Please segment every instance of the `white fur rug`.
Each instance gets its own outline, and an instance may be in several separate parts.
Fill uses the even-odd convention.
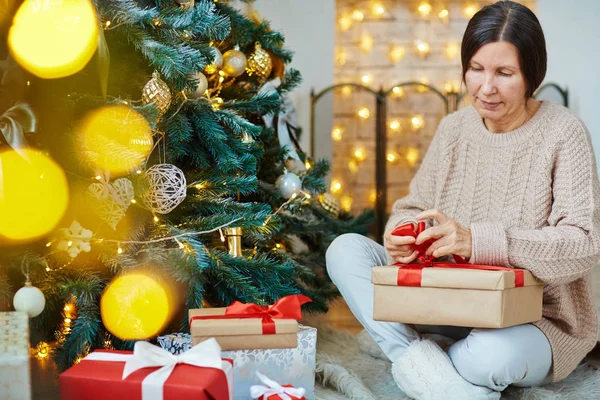
[[[318,329],[317,352],[317,377],[316,400],[341,400],[345,399],[356,400],[408,400],[409,398],[401,392],[395,384],[390,372],[391,364],[365,330],[358,336],[321,325]],[[528,389],[509,388],[503,392],[502,399],[515,400],[583,400],[600,399],[600,371],[582,363],[571,376],[559,383]]]

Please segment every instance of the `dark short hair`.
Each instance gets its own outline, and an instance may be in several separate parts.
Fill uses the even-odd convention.
[[[516,48],[519,55],[520,66],[527,86],[526,97],[530,98],[543,81],[547,68],[547,55],[544,34],[538,19],[532,11],[524,5],[511,1],[503,0],[484,7],[472,17],[468,24],[463,37],[461,48],[462,76],[463,82],[471,59],[476,52],[483,46],[488,43],[503,41],[513,44]]]

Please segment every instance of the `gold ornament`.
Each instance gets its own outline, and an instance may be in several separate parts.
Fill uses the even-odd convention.
[[[337,218],[339,214],[341,208],[340,204],[331,193],[326,193],[319,195],[318,200],[321,205],[326,211],[330,212],[333,216]]]
[[[255,44],[255,49],[253,53],[249,56],[246,69],[247,73],[251,76],[256,73],[260,80],[266,80],[270,75],[273,67],[271,58],[268,52],[263,49],[258,41]]]
[[[242,256],[241,239],[242,241],[242,229],[239,227],[232,227],[228,228],[224,228],[224,235],[226,239],[226,243],[227,249],[229,254],[234,257],[238,257]]]
[[[219,69],[223,66],[223,56],[219,49],[215,47],[213,47],[214,58],[212,63],[210,64],[205,67],[205,72],[210,75],[214,74]]]
[[[195,3],[195,1],[193,0],[175,0],[176,3],[182,8],[186,9],[190,9],[194,7]]]
[[[205,93],[208,88],[208,82],[206,76],[201,72],[199,72],[195,74],[194,79],[198,81],[198,84],[195,91],[191,94],[192,96],[197,98],[201,97]]]
[[[237,77],[241,75],[245,72],[247,61],[246,57],[244,53],[240,51],[238,45],[235,48],[226,52],[223,56],[223,71],[228,75],[233,77]]]
[[[151,80],[144,86],[142,94],[142,101],[144,105],[146,104],[155,103],[159,112],[159,117],[163,115],[168,109],[171,103],[171,93],[167,84],[160,79],[158,72],[154,71]]]

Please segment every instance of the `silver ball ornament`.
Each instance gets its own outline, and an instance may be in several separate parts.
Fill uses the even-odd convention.
[[[284,198],[289,199],[295,194],[297,195],[301,189],[302,183],[298,176],[292,173],[288,172],[279,177],[276,182],[276,186]]]
[[[234,77],[238,77],[244,73],[247,65],[247,59],[244,53],[236,49],[233,49],[226,52],[223,56],[223,71],[228,75]]]
[[[43,292],[36,287],[32,286],[30,282],[26,282],[25,286],[18,290],[13,297],[13,305],[16,311],[24,312],[27,313],[29,318],[34,318],[41,314],[45,307],[45,298]]]
[[[194,93],[194,97],[201,97],[206,91],[208,87],[208,82],[206,76],[201,72],[197,72],[199,73],[195,74],[194,79],[198,81],[198,84]]]

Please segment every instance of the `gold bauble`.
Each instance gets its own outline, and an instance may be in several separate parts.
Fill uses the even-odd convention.
[[[171,93],[167,84],[160,79],[158,72],[154,71],[152,79],[144,86],[142,93],[142,100],[143,104],[155,103],[159,112],[159,117],[163,115],[168,109],[171,103]]]
[[[223,56],[223,71],[228,75],[233,77],[237,77],[241,75],[245,72],[247,61],[245,54],[239,50],[237,47],[226,52]]]
[[[337,218],[339,214],[341,208],[340,204],[331,193],[326,193],[319,195],[318,200],[321,205],[326,211],[330,212],[333,216]]]
[[[242,234],[242,229],[239,227],[229,227],[223,229],[224,233],[224,237],[226,238],[226,244],[227,250],[230,255],[234,257],[239,257],[243,255],[241,246]]]
[[[186,9],[190,9],[194,7],[195,3],[195,1],[193,0],[175,0],[176,3],[182,8]]]
[[[255,42],[255,51],[249,56],[246,69],[247,73],[251,76],[254,74],[258,76],[262,80],[266,80],[270,76],[272,69],[272,61],[269,53],[262,48],[259,42]]]
[[[201,72],[199,72],[195,74],[194,79],[198,81],[198,83],[196,89],[193,93],[192,96],[197,98],[201,97],[205,93],[208,88],[208,82],[206,76]]]
[[[205,67],[205,72],[210,75],[211,75],[218,71],[218,69],[222,67],[223,65],[223,56],[219,49],[215,47],[213,47],[214,58],[211,64],[210,64]]]

